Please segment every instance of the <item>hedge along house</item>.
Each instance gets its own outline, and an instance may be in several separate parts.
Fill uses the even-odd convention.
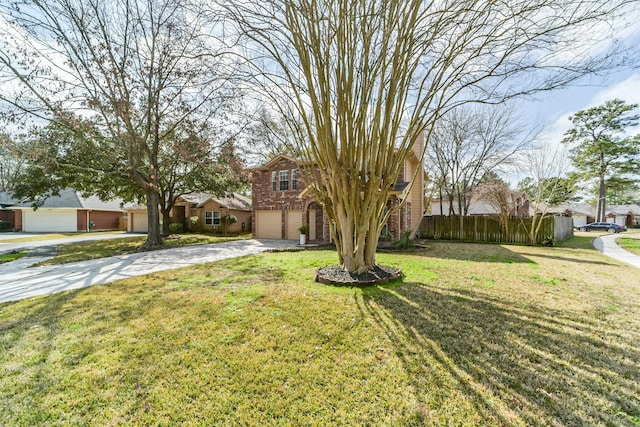
[[[118,230],[122,228],[123,209],[120,200],[102,201],[95,196],[83,197],[75,189],[65,189],[60,191],[59,195],[54,195],[41,200],[42,204],[34,209],[34,201],[20,201],[13,199],[6,194],[0,195],[2,215],[0,219],[11,223],[10,229],[17,231],[32,232],[66,232]]]
[[[278,155],[262,166],[248,170],[252,173],[253,219],[253,234],[255,238],[290,240],[298,240],[300,233],[298,229],[303,225],[308,227],[307,242],[314,243],[331,243],[330,222],[323,208],[314,198],[313,191],[306,184],[300,171],[301,161],[286,155]],[[403,167],[387,203],[388,210],[394,208],[406,199],[406,204],[390,216],[384,232],[394,239],[399,239],[405,231],[415,232],[419,226],[424,213],[424,186],[425,176],[421,159],[423,142],[418,140],[404,162]],[[415,174],[417,179],[410,189],[409,184]]]
[[[251,230],[252,210],[252,204],[251,199],[236,193],[232,193],[226,197],[219,198],[207,193],[191,193],[179,197],[170,214],[171,223],[182,224],[182,230],[238,233]],[[146,233],[148,229],[148,219],[146,206],[133,206],[127,208],[128,223],[127,230],[131,232],[141,232]],[[230,221],[230,218],[235,218],[235,221]]]

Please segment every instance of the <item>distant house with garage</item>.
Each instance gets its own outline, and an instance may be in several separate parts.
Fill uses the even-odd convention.
[[[187,194],[179,197],[175,205],[170,212],[171,223],[182,224],[183,230],[198,231],[221,231],[233,233],[251,230],[252,208],[251,199],[236,193],[232,193],[224,197],[217,197],[208,193],[201,192]],[[148,233],[148,215],[146,206],[131,206],[126,209],[128,219],[127,231]],[[231,216],[236,221],[228,221]]]
[[[66,232],[118,230],[123,227],[123,215],[124,211],[119,200],[105,202],[94,196],[85,197],[73,189],[65,189],[60,191],[59,195],[53,195],[37,201],[39,202],[15,199],[10,193],[0,193],[0,220],[11,224],[3,229],[27,232]],[[34,204],[41,205],[34,209]]]
[[[566,203],[554,206],[547,206],[542,203],[538,205],[536,210],[534,213],[532,205],[531,215],[540,215],[543,211],[547,215],[571,217],[573,222],[573,227],[579,227],[595,221],[595,207],[589,204],[583,203],[576,203],[572,202],[570,203]]]
[[[303,225],[308,227],[307,242],[314,243],[331,242],[330,221],[322,206],[314,198],[311,190],[304,181],[300,169],[301,162],[295,158],[281,154],[260,167],[249,169],[252,174],[253,234],[254,238],[290,240],[298,240],[300,233],[298,229]],[[384,230],[397,239],[406,231],[417,230],[424,213],[424,172],[418,173],[415,184],[410,188],[409,183],[418,168],[423,169],[421,158],[422,142],[415,144],[414,149],[407,157],[399,177],[387,203],[388,208],[395,208],[406,199],[406,204],[391,216]]]
[[[606,221],[621,225],[625,225],[630,228],[640,226],[640,206],[636,204],[628,204],[624,205],[611,205],[606,207]]]

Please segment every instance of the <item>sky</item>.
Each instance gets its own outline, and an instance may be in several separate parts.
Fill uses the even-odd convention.
[[[630,104],[640,104],[640,68],[620,71],[611,74],[602,78],[587,80],[581,85],[540,95],[536,100],[521,103],[522,113],[528,118],[538,121],[545,127],[540,141],[552,143],[561,140],[565,132],[572,127],[568,117],[579,111],[604,104],[606,101],[618,98]],[[632,133],[640,132],[636,129]]]

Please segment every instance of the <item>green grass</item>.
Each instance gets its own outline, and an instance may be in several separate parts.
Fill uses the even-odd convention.
[[[0,264],[10,262],[18,259],[25,255],[26,255],[27,251],[23,251],[19,252],[16,252],[4,254],[0,254]]]
[[[34,266],[52,265],[68,263],[114,256],[132,253],[136,252],[145,240],[147,236],[134,236],[136,237],[110,239],[93,241],[89,241],[60,245],[57,256],[37,264]],[[218,235],[195,233],[182,234],[180,239],[166,239],[165,242],[166,247],[174,247],[218,243],[242,239],[251,238],[250,234],[222,236]]]
[[[640,255],[640,238],[616,238],[616,243],[624,249],[637,255]]]
[[[264,254],[151,275],[49,296],[0,305],[0,419],[4,425],[312,425],[459,426],[640,425],[640,289],[637,285],[637,270],[606,258],[588,245],[590,238],[578,238],[562,246],[550,248],[429,242],[428,250],[378,254],[378,263],[402,267],[406,277],[399,283],[362,289],[322,286],[311,281],[316,268],[336,262],[335,251],[311,251]]]

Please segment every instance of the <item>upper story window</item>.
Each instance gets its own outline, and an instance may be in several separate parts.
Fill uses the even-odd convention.
[[[272,187],[272,191],[276,191],[277,189],[277,173],[276,171],[272,171],[271,177]]]
[[[296,190],[297,188],[297,169],[292,169],[291,172],[291,188],[292,190]]]
[[[279,172],[280,183],[279,187],[280,191],[290,190],[289,189],[289,171],[287,170],[283,170]]]

